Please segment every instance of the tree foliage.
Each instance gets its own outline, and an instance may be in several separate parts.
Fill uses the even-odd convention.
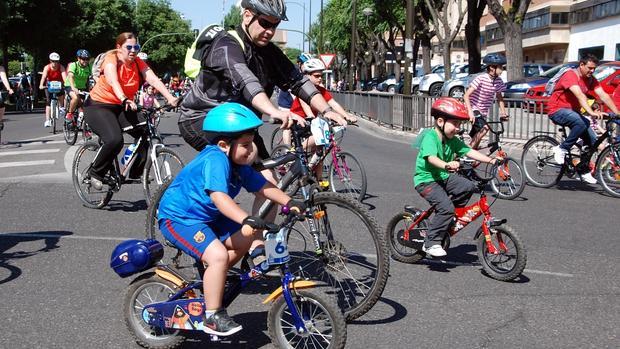
[[[232,5],[228,13],[226,15],[224,19],[224,27],[228,30],[235,28],[241,23],[242,19],[240,8],[235,5]]]

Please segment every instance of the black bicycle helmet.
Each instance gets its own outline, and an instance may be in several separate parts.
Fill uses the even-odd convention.
[[[260,14],[264,15],[278,18],[283,21],[288,21],[286,14],[286,6],[283,0],[242,0],[241,5],[242,8],[248,9],[253,11],[260,15]]]
[[[486,55],[483,59],[483,63],[487,65],[505,65],[507,61],[506,60],[505,56],[502,55],[497,53],[491,53]]]

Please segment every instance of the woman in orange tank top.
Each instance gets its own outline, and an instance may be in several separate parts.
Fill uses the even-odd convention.
[[[113,160],[123,148],[123,140],[122,129],[127,127],[136,125],[144,121],[137,113],[137,105],[134,101],[135,95],[142,82],[146,81],[162,94],[170,104],[176,106],[179,100],[171,95],[160,80],[144,61],[137,57],[140,48],[137,39],[133,33],[126,32],[119,35],[116,40],[116,48],[107,52],[102,64],[102,73],[84,105],[85,111],[85,119],[91,128],[99,137],[102,145],[97,157],[94,162],[90,174],[90,184],[96,190],[101,190],[103,186],[103,179],[111,168]],[[140,178],[147,156],[145,147],[138,147],[138,156],[129,174],[129,178]],[[127,132],[137,139],[145,132],[145,126],[139,126]]]
[[[47,83],[51,81],[58,81],[62,83],[66,77],[66,72],[64,67],[59,63],[60,55],[53,51],[49,56],[50,63],[44,67],[41,80],[40,79],[39,89],[45,90],[46,101],[45,118],[44,127],[51,127],[50,119],[50,95],[47,89]],[[64,88],[61,88],[60,92],[56,94],[58,98],[58,103],[60,107],[64,107],[64,97]]]

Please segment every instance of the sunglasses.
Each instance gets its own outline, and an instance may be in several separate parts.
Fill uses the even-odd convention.
[[[322,74],[318,73],[316,74],[311,74],[311,76],[313,76],[315,78],[322,78]]]
[[[276,29],[280,23],[282,21],[278,21],[274,23],[267,20],[263,18],[259,17],[258,17],[257,21],[262,28],[266,30],[272,29]]]
[[[134,45],[125,45],[125,47],[127,50],[131,52],[132,50],[138,52],[139,52],[141,48],[142,47],[138,44]]]

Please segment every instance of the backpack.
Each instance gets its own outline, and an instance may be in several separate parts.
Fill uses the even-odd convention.
[[[186,76],[195,79],[200,72],[202,59],[210,49],[213,42],[217,38],[228,33],[238,41],[243,50],[246,50],[243,41],[235,30],[231,30],[226,32],[224,28],[217,24],[211,24],[204,28],[199,34],[191,46],[187,49],[185,57],[184,68]]]
[[[97,82],[100,76],[104,74],[104,72],[102,69],[102,65],[108,52],[104,52],[97,55],[92,65],[91,70],[91,75],[95,80],[95,82]],[[141,73],[139,75],[139,86],[142,86],[144,80]],[[117,60],[117,62],[117,70],[118,72],[118,67],[119,65]],[[136,65],[137,67],[137,63],[136,61]]]
[[[566,66],[562,68],[549,80],[545,86],[545,91],[544,96],[549,96],[554,92],[555,88],[556,85],[559,80],[567,71],[571,70],[570,66]]]

